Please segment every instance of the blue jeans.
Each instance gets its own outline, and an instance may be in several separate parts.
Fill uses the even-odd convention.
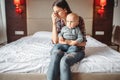
[[[51,62],[50,62],[47,74],[47,80],[57,80],[60,74],[60,80],[71,80],[71,73],[70,66],[77,62],[78,62],[83,59],[85,55],[84,50],[80,50],[75,52],[70,52],[72,53],[65,54],[64,51],[57,49],[53,48],[51,51],[51,55],[52,53],[51,58]]]
[[[54,44],[56,45],[52,48],[51,52],[51,54],[53,50],[60,50],[67,53],[75,52],[80,51],[80,48],[76,46],[72,46],[65,44]]]

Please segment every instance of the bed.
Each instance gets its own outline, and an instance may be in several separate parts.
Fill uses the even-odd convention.
[[[50,51],[53,46],[51,39],[51,32],[45,31],[39,31],[41,32],[36,32],[36,33],[30,36],[24,37],[16,41],[10,43],[0,48],[0,80],[46,80],[46,75],[48,67],[50,60]],[[87,43],[85,51],[86,55],[85,58],[81,61],[71,66],[72,76],[73,80],[120,80],[120,53],[116,51],[104,44],[98,41],[90,36],[86,36],[87,38]]]

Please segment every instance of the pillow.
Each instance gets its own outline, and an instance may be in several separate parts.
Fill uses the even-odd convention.
[[[42,37],[47,38],[51,38],[52,36],[52,32],[46,31],[40,31],[35,33],[34,32],[33,37],[44,38]]]

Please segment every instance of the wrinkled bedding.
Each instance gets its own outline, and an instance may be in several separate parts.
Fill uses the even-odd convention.
[[[39,32],[37,32],[34,34],[30,36],[24,37],[18,40],[11,43],[7,44],[4,46],[0,48],[0,73],[8,73],[12,72],[27,73],[46,73],[47,71],[50,60],[50,51],[53,46],[51,39],[51,32],[43,31]],[[110,48],[106,45],[100,42],[89,36],[87,36],[87,43],[85,51],[86,55],[86,57],[81,61],[77,63],[72,66],[71,67],[72,72],[81,72],[85,73],[94,72],[120,72],[120,53]]]

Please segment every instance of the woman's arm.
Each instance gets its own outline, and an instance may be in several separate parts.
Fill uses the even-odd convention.
[[[83,36],[83,42],[79,43],[79,42],[75,45],[79,46],[84,46],[85,48],[87,40],[86,37],[86,33],[84,20],[82,17],[79,17],[79,25],[78,25],[80,29]]]
[[[65,43],[69,45],[73,45],[80,46],[85,46],[86,44],[86,42],[83,42],[79,43],[78,41],[74,40],[64,40],[64,44]]]
[[[82,17],[79,17],[79,25],[81,32],[83,36],[83,42],[77,44],[80,46],[85,46],[87,41],[86,37],[86,33],[84,20]]]
[[[56,23],[57,15],[53,12],[51,16],[52,20],[52,39],[53,43],[56,43],[54,44],[58,43],[58,35]]]
[[[58,43],[58,35],[57,31],[56,24],[53,24],[52,31],[52,39],[53,43],[56,43],[54,44]]]

